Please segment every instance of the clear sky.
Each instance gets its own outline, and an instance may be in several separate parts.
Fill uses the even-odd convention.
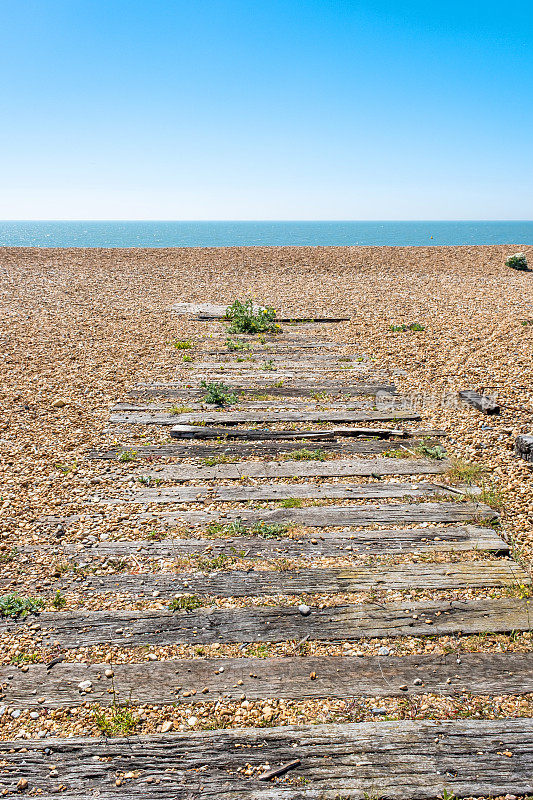
[[[533,12],[530,2],[462,0],[384,1],[308,0],[0,0],[0,219],[531,219],[533,215]]]

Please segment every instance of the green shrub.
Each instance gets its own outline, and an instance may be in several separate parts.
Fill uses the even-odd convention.
[[[415,323],[396,325],[391,325],[389,329],[393,332],[419,331],[424,331],[426,327],[417,322],[413,322]]]
[[[505,262],[506,266],[518,270],[523,271],[528,270],[528,265],[526,256],[524,252],[519,252],[507,258]]]
[[[210,382],[202,381],[201,384],[202,388],[206,389],[206,394],[204,398],[205,403],[216,405],[220,407],[237,403],[238,399],[236,394],[231,391],[230,387],[221,382]]]
[[[191,342],[187,340],[188,341],[175,341],[173,342],[173,346],[177,349],[190,349],[192,348],[192,344]]]
[[[237,340],[232,340],[229,336],[226,340],[226,346],[229,352],[238,351],[246,351],[251,349],[250,344],[246,342],[244,342]]]
[[[35,613],[44,607],[44,602],[43,598],[21,597],[15,593],[11,593],[0,597],[0,617],[19,617],[24,618],[31,613]]]
[[[264,333],[275,333],[280,331],[280,326],[276,321],[276,312],[274,308],[268,307],[254,309],[253,301],[250,299],[243,302],[237,300],[225,310],[225,318],[231,322],[231,324],[228,329],[228,333],[245,333],[249,334]]]

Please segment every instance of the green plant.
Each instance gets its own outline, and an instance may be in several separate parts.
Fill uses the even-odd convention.
[[[205,605],[205,601],[196,595],[183,595],[178,597],[174,597],[170,602],[168,608],[172,611],[184,610],[187,611],[192,611]]]
[[[250,343],[237,340],[232,340],[229,336],[225,343],[228,351],[232,352],[237,351],[250,350],[251,348]]]
[[[176,405],[171,407],[169,413],[173,415],[177,415],[189,413],[193,411],[193,409],[189,406],[180,406]]]
[[[391,448],[386,450],[381,455],[386,458],[406,458],[406,452],[400,449]]]
[[[125,463],[133,461],[137,458],[137,451],[133,450],[126,450],[121,452],[118,460]]]
[[[509,267],[518,270],[523,271],[528,270],[528,265],[526,255],[522,252],[518,252],[511,256],[506,259],[505,264]]]
[[[192,347],[192,343],[188,340],[184,341],[174,341],[173,344],[174,348],[181,350],[186,349],[191,349]]]
[[[25,618],[28,614],[37,612],[44,607],[44,600],[41,598],[21,597],[15,593],[10,593],[0,597],[0,617],[18,617]]]
[[[187,362],[185,363],[191,362],[193,361],[193,357],[187,354],[186,354],[184,355],[183,356],[183,362]]]
[[[77,468],[77,460],[75,460],[72,465],[66,465],[58,463],[53,466],[64,474],[69,474],[67,473],[74,472]]]
[[[446,458],[446,453],[445,448],[438,444],[436,445],[430,445],[426,440],[422,440],[422,441],[416,448],[416,452],[420,455],[431,459],[438,460],[442,460]]]
[[[288,454],[287,459],[299,461],[310,461],[308,460],[325,461],[326,459],[326,454],[324,450],[320,449],[311,450],[306,448],[301,449],[292,451]]]
[[[273,371],[274,369],[274,363],[272,359],[266,360],[268,361],[263,362],[262,369],[268,371]]]
[[[229,456],[225,454],[220,454],[220,455],[208,457],[203,459],[202,463],[207,466],[214,466],[219,464],[230,463],[234,463],[239,461],[239,457],[235,456]]]
[[[107,736],[126,736],[133,732],[138,724],[138,718],[135,716],[131,707],[128,703],[120,703],[115,700],[108,710],[93,710],[93,716],[95,723],[101,732]]]
[[[426,327],[417,322],[413,322],[415,323],[395,325],[390,325],[390,329],[392,332],[396,332],[417,331],[424,331]]]
[[[18,654],[11,657],[10,662],[11,664],[16,665],[22,663],[39,663],[41,656],[37,653],[27,653],[23,652]]]
[[[197,557],[196,562],[198,569],[203,572],[211,572],[211,571],[223,569],[236,560],[234,556],[229,556],[225,553],[221,553],[213,557],[201,556]]]
[[[53,607],[58,610],[64,608],[67,602],[66,599],[59,589],[58,589],[51,602]]]
[[[262,536],[266,538],[276,538],[285,534],[289,531],[289,525],[282,523],[269,523],[262,521],[254,524],[249,530],[250,533]]]
[[[533,326],[533,319],[529,319],[525,320],[522,320],[521,323],[522,326]]]
[[[254,308],[253,300],[249,299],[244,302],[237,300],[226,309],[225,318],[231,322],[231,324],[228,329],[228,333],[246,333],[250,334],[265,333],[274,333],[279,331],[280,327],[276,321],[276,310],[270,307],[260,308]]]
[[[6,564],[14,560],[18,552],[17,548],[11,548],[11,549],[0,552],[0,564]]]
[[[238,399],[236,394],[231,391],[230,387],[221,382],[210,382],[202,381],[201,386],[206,390],[206,394],[204,398],[205,403],[216,405],[220,407],[237,403]]]
[[[280,505],[285,508],[301,507],[304,504],[301,498],[290,497],[282,500]]]

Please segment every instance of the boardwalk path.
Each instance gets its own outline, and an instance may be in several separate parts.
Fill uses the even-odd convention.
[[[52,588],[80,590],[116,603],[114,608],[50,612],[2,626],[67,652],[111,646],[125,663],[60,661],[50,669],[41,664],[2,669],[3,703],[10,709],[72,709],[90,701],[106,708],[121,697],[136,705],[187,707],[190,722],[163,723],[150,735],[101,738],[45,738],[0,743],[0,789],[6,797],[26,790],[41,797],[219,798],[226,800],[393,798],[480,797],[533,792],[533,729],[531,719],[495,713],[493,718],[418,719],[385,720],[391,699],[453,701],[458,697],[519,696],[533,691],[532,653],[462,651],[460,643],[471,635],[530,631],[529,603],[516,588],[530,583],[494,525],[497,516],[470,487],[447,488],[449,462],[428,457],[440,435],[424,432],[418,414],[404,408],[391,382],[368,361],[344,356],[322,336],[322,322],[289,325],[274,338],[239,337],[240,350],[228,351],[219,308],[196,308],[214,338],[193,361],[185,382],[140,384],[112,411],[107,431],[121,443],[92,451],[90,457],[110,466],[114,489],[98,496],[103,514],[119,505],[130,523],[151,521],[159,534],[88,542],[81,549],[85,565],[114,564],[114,571],[90,570],[81,576],[60,576]],[[279,704],[325,701],[344,703],[340,719],[302,708],[302,724],[280,725]],[[219,410],[204,406],[201,381],[223,381],[240,395],[238,404]],[[217,713],[221,703],[259,710],[240,727],[238,711],[229,727]],[[440,636],[455,637],[456,647],[424,654],[420,644]],[[350,723],[350,708],[372,697],[371,721]],[[155,432],[156,443],[140,445],[131,438],[136,430]],[[393,655],[395,640],[412,643],[414,655]],[[170,647],[169,655],[146,659],[145,648]],[[193,658],[171,651],[179,645],[201,647]],[[80,545],[69,545],[64,552],[80,556]],[[357,642],[368,643],[368,650],[356,651]],[[202,702],[205,714],[193,716]],[[184,304],[180,313],[196,311]]]

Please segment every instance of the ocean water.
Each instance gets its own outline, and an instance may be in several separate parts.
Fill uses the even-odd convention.
[[[129,221],[0,221],[0,246],[13,247],[209,247],[236,246],[335,246],[380,245],[395,246],[533,244],[533,221],[421,221],[417,222],[363,221],[296,221],[292,222],[258,221],[213,222]]]

